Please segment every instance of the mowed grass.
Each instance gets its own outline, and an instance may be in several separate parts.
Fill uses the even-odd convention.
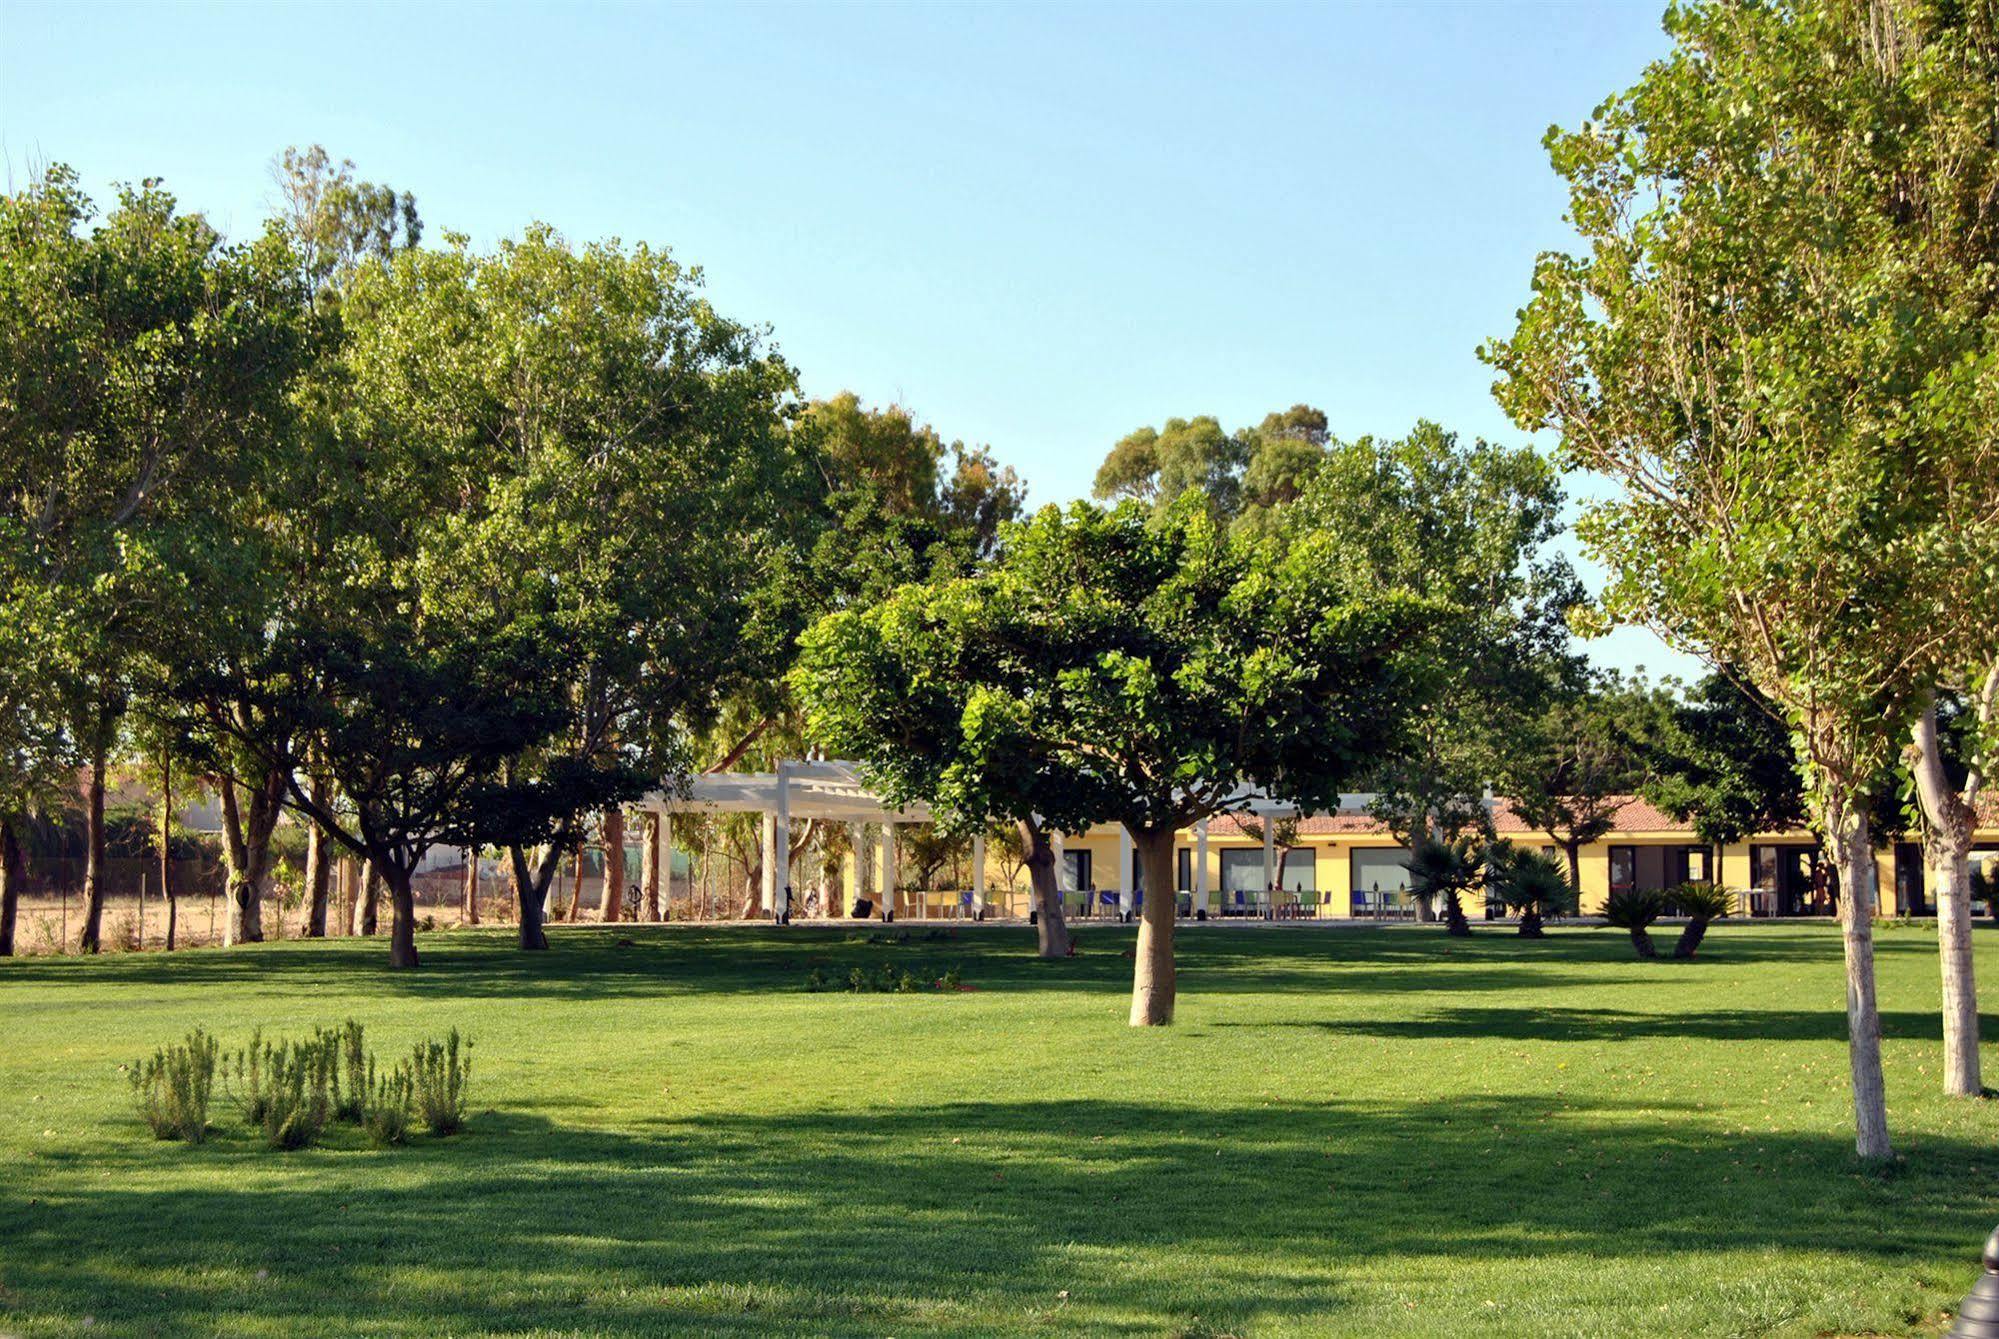
[[[425,935],[420,973],[389,973],[379,940],[0,964],[0,1334],[458,1335],[735,1334],[1621,1335],[1934,1333],[1974,1278],[1976,1250],[1999,1216],[1999,1104],[1941,1098],[1935,943],[1927,928],[1883,928],[1879,957],[1891,1110],[1901,1161],[1883,1173],[1852,1159],[1838,934],[1830,925],[1719,926],[1696,963],[1637,963],[1619,931],[1563,930],[1536,944],[1493,930],[1464,944],[1425,927],[1342,930],[1185,927],[1179,1026],[1145,1033],[1125,1027],[1129,931],[1086,926],[1077,959],[1037,962],[1027,930],[966,927],[951,939],[869,944],[866,929],[560,929],[548,955],[520,955],[501,931]],[[325,1148],[266,1152],[218,1101],[219,1136],[200,1148],[153,1142],[135,1120],[119,1065],[200,1023],[238,1045],[254,1026],[292,1032],[353,1016],[385,1055],[456,1025],[476,1038],[472,1123],[464,1135],[376,1152],[345,1129]],[[929,976],[959,965],[971,993],[807,994],[806,972],[889,962]],[[1999,934],[1980,930],[1980,971],[1999,991]]]

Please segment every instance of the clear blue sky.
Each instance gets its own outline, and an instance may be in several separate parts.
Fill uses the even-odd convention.
[[[713,298],[732,316],[766,323],[815,396],[850,387],[870,401],[903,401],[948,436],[991,443],[1046,502],[1084,494],[1104,449],[1130,429],[1171,416],[1213,413],[1232,426],[1301,400],[1321,406],[1339,434],[1398,433],[1425,416],[1472,435],[1519,440],[1492,403],[1475,345],[1510,328],[1537,250],[1563,244],[1562,195],[1539,146],[1548,124],[1576,122],[1663,49],[1658,4],[1424,4],[1340,7],[1010,6],[45,5],[0,0],[0,144],[15,182],[37,162],[70,161],[93,187],[153,174],[236,235],[255,229],[273,195],[267,165],[283,145],[320,142],[371,178],[416,192],[426,224],[489,242],[541,217],[578,240],[610,235],[665,243],[706,270]],[[1655,640],[1628,631],[1592,648],[1604,663],[1686,672]]]

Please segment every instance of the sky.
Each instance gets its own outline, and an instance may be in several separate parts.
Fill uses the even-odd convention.
[[[850,388],[871,403],[901,402],[950,439],[987,443],[1026,477],[1034,503],[1084,496],[1108,446],[1136,427],[1206,412],[1233,428],[1300,401],[1325,409],[1336,435],[1399,434],[1426,417],[1468,436],[1523,441],[1495,406],[1476,346],[1510,330],[1537,252],[1566,244],[1562,193],[1539,142],[1550,123],[1575,124],[1664,50],[1659,3],[1323,5],[687,5],[47,4],[0,0],[0,157],[16,185],[48,161],[68,162],[101,197],[115,181],[155,176],[234,236],[254,233],[274,201],[269,163],[284,145],[321,143],[367,178],[415,192],[430,236],[451,228],[485,245],[542,219],[578,242],[607,237],[662,243],[704,271],[712,300],[732,318],[764,325],[814,397]],[[1604,665],[1688,676],[1698,668],[1637,629],[1589,645]]]

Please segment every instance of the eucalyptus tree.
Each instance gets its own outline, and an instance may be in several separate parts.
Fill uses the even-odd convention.
[[[1622,497],[1592,508],[1581,526],[1585,543],[1612,571],[1604,616],[1655,628],[1672,644],[1732,668],[1782,709],[1800,756],[1808,813],[1839,873],[1857,1149],[1862,1158],[1890,1157],[1870,919],[1876,902],[1869,800],[1915,722],[1950,630],[1934,616],[1924,536],[1933,535],[1943,475],[1965,447],[1939,433],[1928,403],[1976,361],[1993,297],[1988,270],[1995,239],[1991,15],[1978,8],[1884,0],[1799,0],[1771,5],[1691,4],[1667,12],[1671,51],[1576,131],[1550,130],[1547,143],[1584,248],[1541,256],[1515,332],[1484,350],[1499,371],[1498,398],[1522,428],[1557,430],[1566,459],[1622,484]]]
[[[1213,416],[1168,419],[1160,428],[1144,427],[1130,433],[1110,449],[1095,476],[1094,493],[1099,500],[1136,500],[1162,512],[1190,492],[1199,495],[1217,519],[1261,533],[1304,492],[1325,459],[1330,441],[1326,414],[1303,403],[1266,415],[1258,425],[1227,432]]]
[[[922,797],[965,828],[1000,818],[1069,832],[1099,821],[1120,822],[1132,835],[1148,890],[1141,913],[1130,1021],[1135,1026],[1171,1023],[1176,1003],[1174,833],[1197,820],[1246,808],[1256,786],[1310,808],[1327,808],[1407,711],[1408,668],[1437,612],[1433,602],[1382,586],[1323,535],[1299,534],[1282,546],[1230,534],[1195,497],[1154,516],[1141,506],[1048,508],[1005,534],[998,557],[972,577],[906,587],[876,606],[830,617],[808,633],[795,679],[816,733],[857,759],[891,798]]]
[[[148,651],[207,616],[196,600],[223,545],[215,507],[221,481],[241,479],[269,442],[307,344],[283,239],[272,233],[232,248],[200,216],[184,214],[155,180],[120,190],[117,206],[100,219],[68,169],[56,166],[30,187],[0,202],[0,441],[0,493],[8,500],[4,539],[17,591],[33,583],[47,598],[9,620],[62,700],[67,729],[87,765],[87,852],[81,946],[98,949],[103,898],[104,788],[121,719],[140,686],[134,679]]]

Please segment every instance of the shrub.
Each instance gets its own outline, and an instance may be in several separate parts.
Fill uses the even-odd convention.
[[[922,989],[921,984],[913,973],[903,970],[897,979],[895,989],[897,993],[917,993]]]
[[[953,966],[942,976],[940,984],[943,989],[956,991],[962,988],[962,976],[961,969],[957,966]]]
[[[338,1061],[332,1073],[332,1101],[334,1118],[345,1123],[360,1125],[367,1104],[368,1060],[364,1045],[363,1026],[351,1017],[338,1029],[329,1033],[338,1051]]]
[[[1700,945],[1711,920],[1729,915],[1734,908],[1734,894],[1707,882],[1690,882],[1679,885],[1665,893],[1665,899],[1688,919],[1674,950],[1674,959],[1691,959]]]
[[[128,1072],[138,1112],[157,1140],[175,1139],[190,1143],[203,1142],[208,1128],[207,1116],[218,1059],[218,1042],[198,1027],[189,1033],[184,1042],[160,1048],[151,1059],[136,1063]]]
[[[1604,908],[1608,924],[1627,929],[1638,956],[1643,959],[1657,958],[1656,948],[1649,932],[1649,927],[1661,915],[1664,907],[1662,894],[1654,890],[1620,889],[1611,894]]]
[[[859,966],[851,968],[848,979],[848,990],[853,993],[864,993],[873,989],[873,981],[865,969]]]
[[[471,1045],[468,1039],[461,1045],[460,1035],[454,1027],[443,1042],[430,1040],[417,1044],[410,1062],[415,1107],[426,1127],[434,1134],[448,1137],[464,1125],[466,1084],[469,1078]]]
[[[232,1073],[242,1090],[236,1098],[248,1124],[263,1131],[268,1146],[289,1151],[316,1143],[333,1117],[331,1090],[339,1058],[339,1034],[322,1029],[306,1040],[281,1043],[265,1043],[258,1029],[248,1050],[236,1052],[224,1073]]]
[[[366,1080],[366,1097],[362,1125],[371,1143],[379,1148],[406,1143],[411,1120],[414,1097],[414,1081],[407,1064],[400,1064],[389,1074],[378,1079],[372,1058],[369,1059]]]
[[[1552,855],[1539,851],[1515,848],[1496,842],[1487,857],[1495,890],[1507,906],[1519,915],[1519,934],[1528,937],[1543,937],[1542,919],[1545,915],[1563,913],[1575,905],[1576,896],[1565,871]]]
[[[824,970],[815,966],[807,975],[805,988],[809,992],[817,993],[825,991],[828,987],[829,982]]]

